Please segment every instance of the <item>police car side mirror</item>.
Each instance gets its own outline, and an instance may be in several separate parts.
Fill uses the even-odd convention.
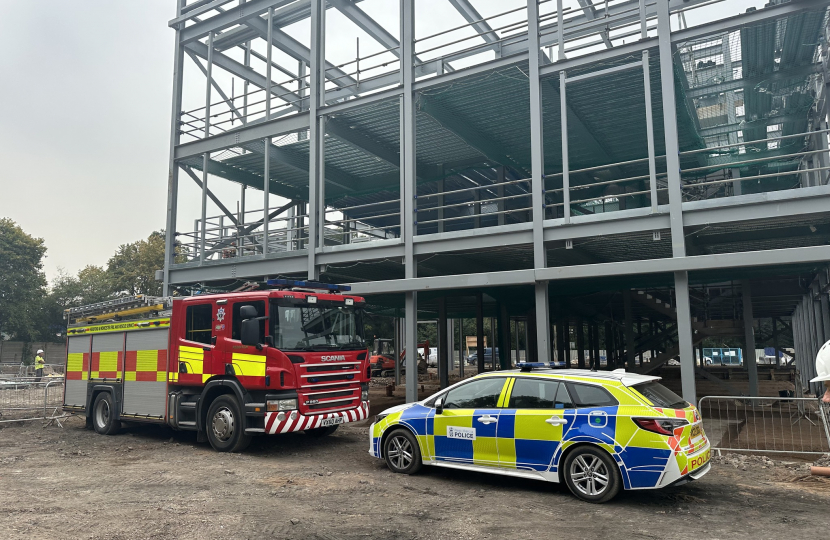
[[[436,410],[436,414],[442,414],[443,412],[443,397],[436,400],[434,405]]]

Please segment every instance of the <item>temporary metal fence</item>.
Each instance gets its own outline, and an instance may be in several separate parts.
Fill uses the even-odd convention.
[[[62,409],[65,381],[63,377],[44,377],[39,380],[35,377],[17,377],[0,380],[0,423],[18,422],[27,420],[52,419],[58,419],[64,417]]]
[[[713,450],[766,453],[795,454],[824,454],[830,452],[830,433],[828,423],[830,410],[817,398],[775,397],[706,396],[701,398],[698,406],[703,419],[704,429],[711,443]]]

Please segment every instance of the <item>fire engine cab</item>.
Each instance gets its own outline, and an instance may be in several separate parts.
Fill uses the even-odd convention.
[[[249,292],[201,295],[181,298],[130,297],[67,310],[68,330],[64,409],[84,414],[95,431],[102,434],[116,434],[122,421],[166,424],[177,430],[194,430],[218,451],[242,451],[254,436],[302,431],[314,437],[332,434],[340,424],[366,419],[369,410],[368,387],[370,368],[363,332],[362,310],[364,298],[342,294],[348,287],[301,281],[269,280],[266,288]]]

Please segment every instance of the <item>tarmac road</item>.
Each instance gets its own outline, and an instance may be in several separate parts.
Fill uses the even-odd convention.
[[[822,537],[830,528],[830,480],[805,477],[804,465],[784,465],[757,458],[722,458],[701,481],[660,491],[626,492],[605,506],[578,502],[564,487],[538,482],[428,467],[415,477],[390,474],[383,462],[368,456],[368,422],[345,425],[329,438],[316,440],[301,434],[257,439],[245,454],[220,454],[195,441],[195,435],[152,426],[130,427],[117,436],[101,436],[84,428],[82,419],[71,418],[60,428],[37,422],[0,428],[0,537],[11,539],[57,539],[300,538],[304,540],[368,538],[435,539],[572,539],[595,538],[716,539]]]

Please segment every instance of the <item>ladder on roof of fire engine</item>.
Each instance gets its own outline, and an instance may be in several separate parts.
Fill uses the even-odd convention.
[[[67,309],[64,313],[64,317],[70,323],[89,323],[98,322],[110,319],[120,319],[162,311],[172,307],[172,298],[141,295],[122,297],[93,304]]]

